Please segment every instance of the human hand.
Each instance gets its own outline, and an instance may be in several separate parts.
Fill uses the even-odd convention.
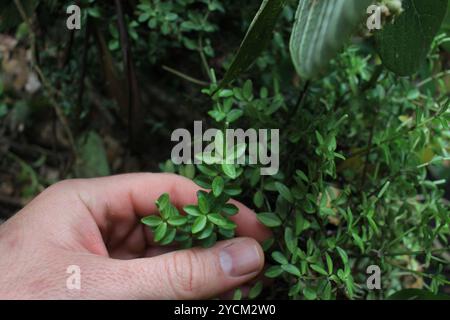
[[[238,202],[232,202],[239,207],[239,213],[232,218],[237,224],[236,232],[241,238],[220,242],[211,248],[174,251],[170,248],[155,246],[148,228],[140,223],[141,217],[158,212],[154,202],[163,193],[169,193],[174,204],[179,208],[196,202],[196,192],[199,188],[190,180],[171,174],[130,174],[104,178],[63,181],[48,188],[12,218],[0,226],[0,298],[13,299],[195,299],[215,297],[247,282],[259,274],[264,264],[264,255],[258,242],[270,237],[270,231],[260,224],[252,211]],[[81,290],[69,290],[66,285],[68,277],[67,268],[72,265],[80,266]]]

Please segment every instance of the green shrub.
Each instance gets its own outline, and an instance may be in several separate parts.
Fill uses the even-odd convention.
[[[426,282],[425,286],[436,293],[442,285],[450,284],[442,272],[449,263],[439,255],[448,250],[449,220],[449,207],[442,199],[443,193],[439,186],[445,181],[430,181],[427,175],[427,168],[448,159],[449,102],[442,84],[433,80],[440,67],[439,46],[446,41],[440,36],[433,43],[426,67],[412,78],[400,78],[386,69],[377,59],[377,51],[363,43],[350,46],[332,62],[326,73],[322,71],[330,55],[306,57],[295,62],[301,75],[307,77],[321,73],[321,78],[303,79],[297,88],[300,92],[297,100],[287,99],[283,92],[287,92],[277,71],[271,82],[253,86],[251,81],[225,88],[231,79],[220,85],[213,81],[210,88],[202,91],[212,97],[212,107],[209,113],[216,128],[280,128],[280,172],[274,176],[260,176],[258,165],[235,166],[232,171],[219,165],[198,165],[195,181],[211,193],[199,193],[198,207],[184,208],[189,217],[180,229],[182,236],[190,233],[193,239],[202,239],[204,234],[210,235],[203,245],[211,245],[219,238],[228,238],[230,234],[223,234],[227,214],[216,202],[222,204],[232,196],[255,208],[262,223],[273,229],[274,236],[264,244],[269,266],[264,274],[276,282],[266,293],[266,297],[302,299],[371,298],[385,298],[402,287],[402,273],[415,275]],[[255,30],[251,29],[230,69],[233,77],[245,70],[248,56],[257,57],[256,47],[246,45]],[[303,45],[310,46],[322,41],[324,48],[312,48],[313,52],[336,50],[345,39],[345,31],[338,40],[324,33],[324,40],[311,38]],[[382,271],[382,290],[371,291],[366,287],[367,267],[378,265]],[[417,73],[411,66],[420,61],[403,65],[401,73]],[[253,28],[272,28],[270,22],[265,24],[255,19]],[[231,112],[238,112],[238,119],[226,120]],[[383,55],[389,60],[392,56],[382,44]],[[199,211],[204,202],[215,209]],[[411,13],[408,2],[403,15]],[[401,14],[394,23],[403,23]],[[258,283],[254,290],[261,291]],[[306,63],[312,66],[304,69]]]
[[[235,224],[230,220],[238,209],[227,202],[233,197],[256,211],[259,220],[273,230],[273,237],[263,244],[267,263],[266,275],[274,283],[265,289],[258,281],[250,292],[250,298],[280,299],[383,299],[405,288],[418,287],[436,294],[449,284],[449,266],[450,207],[444,196],[445,180],[434,179],[432,173],[441,170],[449,157],[450,128],[448,69],[449,15],[444,20],[448,0],[403,0],[401,11],[396,0],[379,1],[392,11],[383,13],[383,30],[368,32],[364,22],[365,8],[373,1],[259,0],[246,1],[218,0],[142,0],[126,5],[126,20],[131,52],[143,86],[149,83],[175,100],[176,110],[163,117],[165,105],[152,104],[141,138],[154,144],[169,140],[168,133],[179,126],[190,127],[194,118],[201,117],[208,126],[222,129],[233,128],[280,129],[280,170],[275,176],[260,175],[261,165],[222,165],[218,163],[176,166],[169,160],[160,166],[163,171],[179,173],[193,180],[205,190],[198,193],[198,203],[177,209],[165,193],[157,202],[161,215],[142,219],[154,233],[155,241],[164,246],[178,242],[182,247],[211,246],[217,241],[234,237]],[[65,48],[59,37],[50,32],[40,45],[50,48],[39,56],[41,67],[52,83],[58,83],[58,99],[72,126],[97,130],[96,126],[84,120],[97,107],[90,101],[97,97],[119,119],[120,97],[103,96],[102,90],[116,80],[111,74],[122,70],[123,52],[114,5],[103,1],[81,0],[84,23],[89,18],[95,28],[95,37],[76,32],[70,63],[57,70],[58,53]],[[35,13],[43,24],[60,19],[65,4],[35,0],[26,11]],[[73,87],[73,78],[82,78],[83,47],[95,40],[97,46],[87,52],[87,83],[95,94],[79,97]],[[28,32],[15,12],[9,11],[3,27],[21,38]],[[368,267],[374,265],[381,268],[382,291],[367,289]],[[10,93],[0,90],[0,120],[11,111]],[[332,24],[326,25],[322,12],[328,12]],[[76,165],[71,174],[88,171]],[[170,151],[161,146],[161,153],[168,159]],[[0,10],[14,10],[13,6],[4,4]],[[113,68],[98,72],[99,64]],[[235,299],[243,298],[242,291],[236,290]],[[103,36],[107,50],[100,45]],[[119,130],[119,140],[126,134]]]

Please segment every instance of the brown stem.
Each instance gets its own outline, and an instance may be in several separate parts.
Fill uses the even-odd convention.
[[[140,104],[140,92],[134,67],[131,50],[130,49],[129,38],[127,29],[121,0],[115,0],[116,10],[118,18],[118,23],[121,47],[123,56],[124,69],[126,74],[127,80],[128,108],[128,133],[129,145],[132,151],[136,149],[137,136],[140,132],[143,123],[142,120]]]

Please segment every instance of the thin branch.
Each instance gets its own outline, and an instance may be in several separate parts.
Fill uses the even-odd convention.
[[[129,146],[133,149],[136,141],[135,136],[140,130],[142,119],[139,114],[140,112],[140,93],[133,62],[131,50],[130,49],[129,38],[124,14],[121,0],[115,0],[116,11],[118,18],[118,23],[121,46],[123,57],[124,68],[127,78],[128,102],[128,132]]]
[[[437,80],[448,75],[450,75],[450,70],[446,70],[436,74],[431,77],[428,78],[420,82],[415,86],[418,88],[419,88],[427,84],[432,81]]]
[[[209,83],[205,81],[200,80],[192,77],[181,72],[164,65],[163,64],[162,69],[179,77],[194,84],[206,87],[207,86],[209,86]]]

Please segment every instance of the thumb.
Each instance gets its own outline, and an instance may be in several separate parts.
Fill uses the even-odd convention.
[[[208,249],[195,248],[188,250],[177,251],[151,258],[145,258],[119,262],[126,267],[119,269],[126,272],[129,276],[120,275],[122,279],[126,278],[126,285],[122,294],[122,298],[155,299],[198,299],[215,297],[243,284],[256,276],[262,269],[264,265],[264,255],[262,249],[256,240],[249,238],[236,238],[236,239],[220,242],[213,247]]]

